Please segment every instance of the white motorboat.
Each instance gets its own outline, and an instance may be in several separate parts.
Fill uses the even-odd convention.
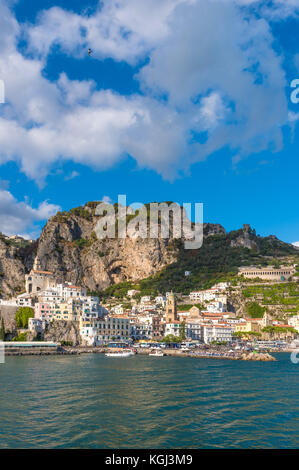
[[[164,355],[164,353],[160,350],[156,349],[158,350],[152,351],[149,353],[149,356],[158,357],[163,357]]]
[[[117,351],[109,352],[105,353],[105,356],[108,357],[120,358],[123,357],[130,357],[135,355],[135,353],[133,350],[129,349],[124,349],[121,351]]]

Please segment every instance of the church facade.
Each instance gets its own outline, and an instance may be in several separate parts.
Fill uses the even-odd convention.
[[[48,271],[42,270],[38,258],[36,258],[34,264],[33,268],[30,273],[25,276],[25,286],[27,294],[36,294],[50,287],[56,287],[56,281],[54,277],[52,272]]]

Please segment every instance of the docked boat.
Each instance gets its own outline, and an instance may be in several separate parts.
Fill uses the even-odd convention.
[[[130,357],[135,355],[135,353],[133,350],[129,349],[124,349],[121,351],[117,351],[109,352],[105,353],[105,356],[108,357],[113,357],[117,358],[124,357]]]
[[[160,350],[153,350],[155,351],[151,351],[149,354],[149,356],[158,357],[163,357],[164,355],[164,353]]]

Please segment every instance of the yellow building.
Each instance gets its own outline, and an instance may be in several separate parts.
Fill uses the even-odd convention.
[[[52,319],[54,320],[77,321],[79,321],[81,316],[82,309],[82,305],[80,300],[73,300],[73,299],[66,302],[57,304],[53,304],[51,309]]]
[[[236,324],[235,327],[235,332],[245,332],[243,333],[250,332],[259,332],[261,331],[261,327],[259,322],[252,320],[245,320],[244,322]]]

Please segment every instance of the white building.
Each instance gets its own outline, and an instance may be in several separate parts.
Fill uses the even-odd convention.
[[[148,311],[156,311],[157,309],[157,308],[156,304],[146,303],[142,304],[141,303],[138,307],[138,312],[142,313]]]
[[[174,321],[176,322],[167,322],[165,325],[165,336],[171,335],[176,336],[180,336],[182,322],[178,321]]]
[[[140,291],[133,289],[127,291],[127,295],[128,297],[132,297],[138,293]]]
[[[155,297],[155,301],[156,305],[160,305],[164,307],[166,304],[166,297],[165,297],[161,295]]]
[[[201,320],[188,320],[186,323],[186,335],[189,339],[202,341],[202,331]]]
[[[209,304],[208,304],[206,309],[207,309],[208,312],[212,312],[214,313],[221,312],[225,312],[226,310],[226,305],[219,301],[214,301]]]
[[[91,346],[96,346],[99,344],[98,339],[98,329],[96,321],[92,319],[83,317],[80,322],[80,334],[83,344],[85,343],[86,345]]]
[[[291,316],[288,320],[288,324],[299,332],[299,316],[297,315],[293,316]]]
[[[230,343],[232,340],[232,336],[233,330],[231,326],[230,325],[222,324],[205,324],[207,325],[202,325],[202,338],[204,342],[204,343],[208,344],[214,341],[222,342],[226,342]]]
[[[30,296],[31,295],[26,294],[22,294],[18,296],[16,301],[18,306],[24,306],[31,307],[32,305],[32,300]]]
[[[29,318],[28,323],[28,327],[29,331],[38,333],[42,333],[45,330],[47,322],[44,320],[43,320],[36,318]]]
[[[213,288],[215,288],[221,290],[225,290],[230,287],[231,283],[229,282],[221,282],[219,283],[214,285]]]
[[[30,295],[29,295],[25,293],[20,295],[15,298],[9,299],[11,300],[6,300],[0,299],[0,305],[4,306],[21,307],[31,307],[32,305],[32,301]]]
[[[124,311],[122,304],[120,304],[111,308],[111,312],[116,315],[123,315]]]
[[[134,320],[131,320],[131,337],[135,339],[136,340],[148,339],[152,339],[153,333],[153,316],[149,315],[142,316],[138,315]]]
[[[216,297],[216,291],[211,289],[210,290],[202,291],[196,291],[190,292],[189,298],[193,301],[197,301],[196,300],[202,303],[202,302],[214,300]]]

